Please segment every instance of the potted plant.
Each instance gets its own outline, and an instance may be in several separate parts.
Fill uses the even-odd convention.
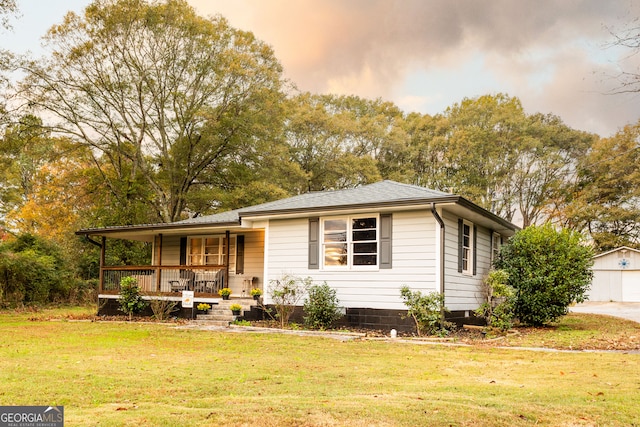
[[[231,304],[229,308],[231,309],[233,315],[237,316],[240,315],[241,309],[242,311],[242,307],[240,304],[234,303],[235,304]]]
[[[210,305],[205,302],[202,302],[196,307],[200,313],[206,313],[211,307]]]
[[[250,294],[253,298],[255,300],[259,300],[262,294],[263,293],[261,289],[257,288],[254,288],[250,290]]]
[[[222,296],[223,300],[229,300],[229,298],[232,292],[230,288],[222,288],[221,290],[220,288],[219,294]]]

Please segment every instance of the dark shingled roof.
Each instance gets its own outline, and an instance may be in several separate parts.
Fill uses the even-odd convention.
[[[389,204],[394,202],[421,201],[435,200],[454,195],[422,187],[386,180],[376,183],[362,186],[355,188],[331,191],[313,192],[292,197],[223,213],[192,218],[174,223],[178,224],[195,224],[200,223],[205,224],[226,223],[238,221],[239,217],[257,215],[268,212],[273,212],[319,210],[327,208],[356,206],[361,205]]]
[[[443,203],[452,204],[472,211],[484,218],[502,225],[507,230],[517,230],[516,226],[486,210],[457,195],[429,189],[423,187],[386,180],[379,182],[350,189],[330,191],[313,192],[239,209],[212,215],[200,216],[166,224],[147,224],[127,226],[119,226],[76,231],[76,234],[120,233],[124,231],[146,231],[204,227],[208,226],[227,227],[240,226],[240,218],[296,214],[333,211],[353,209],[393,209],[410,206],[427,205],[433,203]]]

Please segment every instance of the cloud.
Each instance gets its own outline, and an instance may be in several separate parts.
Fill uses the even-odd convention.
[[[471,0],[276,0],[189,0],[201,14],[220,13],[228,18],[233,26],[253,31],[257,37],[272,45],[285,70],[285,74],[302,90],[322,93],[329,92],[387,98],[412,95],[401,90],[408,76],[421,70],[426,74],[448,69],[457,75],[473,57],[486,57],[486,71],[497,77],[488,82],[475,81],[476,93],[505,92],[515,96],[536,98],[534,105],[544,101],[562,101],[571,97],[558,99],[545,93],[553,89],[580,90],[576,82],[587,77],[605,61],[615,61],[611,53],[586,54],[588,48],[595,52],[609,35],[607,28],[622,25],[629,16],[639,16],[640,3],[627,0],[604,1],[600,0],[531,0],[523,1],[501,0],[481,1]],[[562,115],[571,113],[566,103],[560,102],[561,107],[545,108]],[[569,58],[577,60],[571,82]],[[578,56],[570,55],[577,45],[581,52]],[[442,80],[441,86],[456,84]],[[503,86],[495,86],[495,80],[499,80]],[[429,94],[412,94],[425,97]]]

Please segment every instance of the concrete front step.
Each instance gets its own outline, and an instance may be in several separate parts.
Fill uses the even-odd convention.
[[[220,300],[217,304],[213,304],[211,308],[207,314],[197,314],[196,319],[198,321],[206,322],[208,324],[213,324],[217,326],[226,326],[230,323],[236,320],[237,316],[233,315],[231,310],[229,307],[233,304],[240,304],[242,307],[241,314],[245,311],[250,311],[252,306],[258,303],[252,299],[232,299],[230,300]]]

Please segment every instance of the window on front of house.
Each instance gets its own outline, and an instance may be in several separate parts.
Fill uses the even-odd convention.
[[[216,236],[193,237],[189,238],[187,257],[187,265],[222,266],[226,265],[226,239],[224,235]],[[236,259],[236,243],[237,239],[235,235],[230,236],[229,267],[229,271],[235,271]]]
[[[328,268],[355,268],[378,267],[378,216],[352,216],[350,217],[340,217],[326,218],[322,220],[322,249],[323,267]]]

